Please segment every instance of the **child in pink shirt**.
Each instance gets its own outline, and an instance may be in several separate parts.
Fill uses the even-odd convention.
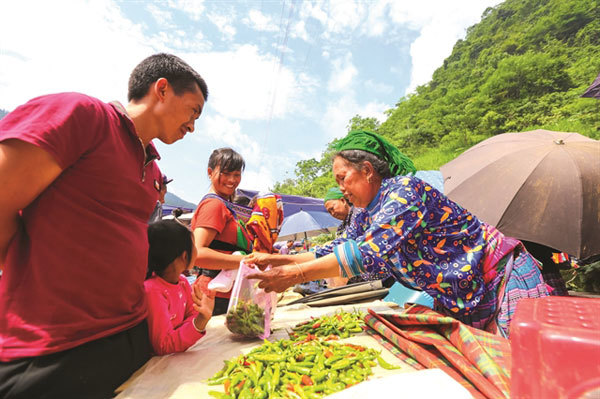
[[[196,251],[193,234],[184,226],[173,220],[165,220],[149,225],[148,230],[149,249],[148,256],[148,273],[144,283],[148,304],[148,321],[150,341],[155,354],[160,355],[185,351],[205,335],[205,327],[212,314],[214,303],[214,298],[204,294],[199,287],[194,286],[194,294],[187,280],[181,273],[185,270],[191,268],[196,258]]]

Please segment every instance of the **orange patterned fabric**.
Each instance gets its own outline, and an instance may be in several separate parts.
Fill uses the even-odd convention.
[[[511,347],[507,339],[471,327],[451,317],[445,316],[421,305],[412,305],[402,313],[394,314],[379,314],[371,310],[364,318],[367,326],[397,348],[400,353],[395,355],[404,360],[408,356],[425,368],[440,368],[470,391],[474,398],[508,398],[510,390]]]
[[[250,218],[246,224],[248,231],[252,233],[254,237],[253,248],[253,252],[273,253],[273,245],[276,241],[284,218],[282,201],[280,195],[270,194],[258,195]]]

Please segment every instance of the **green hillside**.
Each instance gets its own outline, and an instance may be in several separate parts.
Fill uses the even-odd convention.
[[[435,72],[430,82],[417,88],[415,94],[401,98],[394,108],[386,112],[387,120],[381,122],[371,118],[353,117],[347,128],[368,127],[387,137],[414,160],[418,169],[436,169],[473,145],[495,134],[524,131],[540,128],[563,131],[574,131],[600,140],[600,100],[579,97],[600,72],[600,8],[598,0],[507,0],[501,4],[484,12],[481,22],[469,28],[465,39],[456,43],[451,54]],[[330,170],[331,142],[319,162],[314,159],[298,162],[296,169],[296,178],[276,183],[273,191],[299,195],[322,196],[334,183]]]

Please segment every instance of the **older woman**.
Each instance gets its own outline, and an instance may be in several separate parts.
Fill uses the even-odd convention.
[[[422,180],[401,174],[414,169],[411,161],[380,135],[366,131],[354,131],[338,142],[333,162],[333,173],[342,192],[355,206],[365,209],[355,219],[353,228],[347,230],[346,237],[338,238],[330,244],[316,249],[314,253],[297,256],[254,256],[249,259],[259,265],[271,264],[281,266],[253,277],[263,280],[259,285],[267,290],[281,291],[298,282],[340,275],[346,277],[386,269],[401,283],[411,288],[424,291],[434,297],[439,310],[477,328],[508,335],[510,319],[515,309],[516,302],[524,297],[539,297],[549,295],[536,262],[525,250],[518,240],[505,236],[493,227],[486,224]]]

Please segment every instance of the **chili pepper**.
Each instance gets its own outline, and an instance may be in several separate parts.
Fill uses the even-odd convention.
[[[378,362],[381,367],[388,370],[399,369],[402,367],[398,366],[392,365],[383,360],[379,355],[376,357]]]
[[[226,316],[226,326],[231,332],[248,337],[255,337],[264,333],[264,311],[260,306],[250,301],[246,302],[239,300],[236,306],[229,310]]]
[[[343,389],[347,386],[366,380],[372,373],[371,367],[377,365],[376,358],[381,355],[373,349],[351,344],[340,344],[322,339],[313,339],[314,335],[303,337],[307,341],[298,346],[295,341],[283,340],[264,344],[252,350],[246,355],[241,355],[226,362],[227,368],[219,370],[207,383],[213,384],[224,383],[226,394],[232,398],[249,397],[259,398],[271,397],[311,399],[318,398]],[[350,316],[343,315],[342,320],[346,321]],[[286,389],[292,386],[292,390]]]
[[[229,395],[225,393],[220,392],[211,390],[211,391],[208,392],[209,395],[215,398],[220,399],[231,399],[233,398]]]
[[[243,388],[238,396],[238,399],[253,399],[254,396],[252,391],[248,388],[245,388],[244,390]]]
[[[302,381],[302,385],[313,385],[313,381],[311,379],[308,375],[303,375],[302,378],[301,383]]]
[[[222,377],[215,379],[209,379],[207,383],[209,385],[219,385],[225,383],[223,382],[229,378],[228,376],[222,376]]]
[[[211,379],[217,379],[223,376],[228,367],[229,362],[225,360],[223,368],[212,377]]]
[[[250,368],[245,368],[241,371],[245,374],[246,374],[249,379],[250,383],[254,386],[258,386],[258,377],[256,373],[256,367],[252,365],[251,366]]]
[[[263,399],[267,398],[267,392],[264,391],[259,387],[255,389],[253,393],[253,398],[259,399]]]
[[[252,358],[259,361],[272,363],[273,362],[279,362],[284,361],[286,360],[285,356],[284,356],[280,354],[254,354],[256,355],[251,355]]]
[[[331,364],[331,368],[335,370],[344,369],[348,367],[352,364],[352,361],[351,360],[346,358],[335,362]]]
[[[342,359],[342,356],[338,355],[335,355],[330,357],[324,362],[326,366],[330,366],[331,365],[337,361]]]
[[[310,374],[311,370],[309,368],[295,365],[288,365],[287,368],[290,371],[299,372],[297,373],[306,374]]]
[[[326,370],[322,370],[324,371],[319,371],[315,373],[311,374],[312,378],[315,382],[320,382],[324,380],[327,375],[328,371]]]
[[[280,378],[280,367],[279,363],[276,363],[273,367],[273,375],[272,384],[275,389],[276,389],[279,384]]]
[[[316,336],[326,336],[334,333],[343,337],[350,336],[351,333],[356,333],[361,332],[360,326],[364,325],[363,314],[359,312],[355,312],[351,313],[347,312],[341,312],[332,316],[323,316],[317,319],[316,318],[312,324],[306,322],[300,323],[293,328],[292,338],[298,338],[305,333],[313,332]]]
[[[244,374],[243,372],[239,372],[235,374],[234,374],[231,379],[230,382],[230,390],[232,386],[233,387],[234,387],[240,383],[244,378]]]

